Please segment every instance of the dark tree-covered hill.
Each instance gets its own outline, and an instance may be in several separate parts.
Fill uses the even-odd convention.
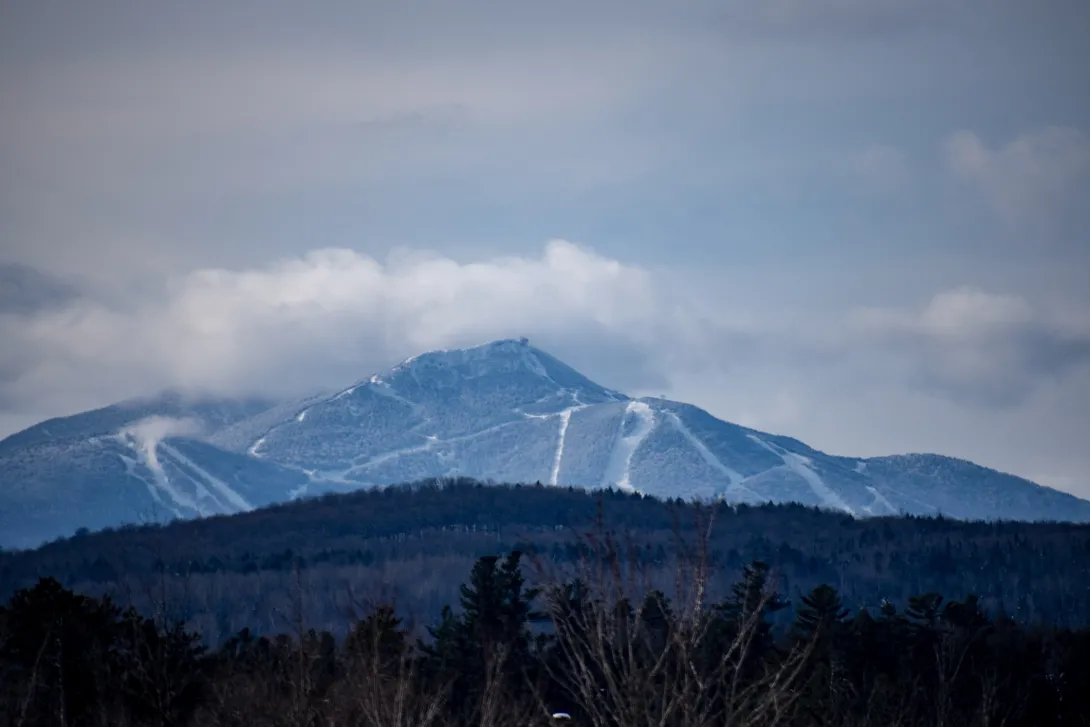
[[[769,562],[780,593],[793,600],[822,583],[835,585],[848,608],[879,607],[884,601],[903,606],[911,596],[935,591],[956,599],[978,594],[983,605],[1025,623],[1084,625],[1090,620],[1090,526],[1053,523],[966,522],[940,518],[898,517],[860,519],[797,505],[759,506],[701,506],[611,490],[590,492],[573,488],[486,485],[470,480],[431,482],[305,500],[242,514],[77,535],[31,551],[0,553],[0,598],[48,576],[81,593],[110,595],[121,604],[171,611],[216,643],[246,626],[262,634],[283,630],[300,608],[311,625],[341,633],[362,604],[392,600],[403,615],[421,622],[457,599],[457,586],[479,556],[518,548],[527,553],[534,573],[560,572],[584,555],[590,541],[608,532],[631,546],[637,570],[650,585],[669,591],[677,575],[676,554],[701,547],[701,533],[707,533],[706,550],[712,573],[708,586],[713,595],[725,593],[747,563],[757,559]]]

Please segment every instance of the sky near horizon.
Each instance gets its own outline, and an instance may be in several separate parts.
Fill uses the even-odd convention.
[[[522,335],[607,387],[692,402],[729,421],[793,436],[827,452],[858,456],[926,450],[962,457],[1090,498],[1090,43],[1090,4],[1082,0],[597,0],[593,2],[196,0],[158,4],[138,0],[0,2],[0,437],[41,420],[176,386],[217,393],[289,396],[347,384],[423,350]]]

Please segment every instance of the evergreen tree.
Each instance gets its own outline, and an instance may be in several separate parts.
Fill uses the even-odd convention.
[[[535,668],[529,624],[545,617],[532,609],[539,589],[527,588],[520,568],[521,552],[513,551],[501,562],[498,556],[482,556],[471,570],[469,583],[460,587],[462,613],[456,616],[447,606],[439,625],[431,630],[432,644],[422,645],[427,670],[433,677],[449,680],[453,685],[450,694],[451,707],[461,720],[472,721],[479,706],[483,690],[491,687],[498,674],[502,676],[506,688],[518,693]]]
[[[356,624],[345,639],[344,650],[347,658],[352,661],[373,665],[379,673],[396,676],[407,653],[408,647],[404,632],[401,628],[402,620],[396,616],[392,606],[379,606],[364,619]]]
[[[822,637],[831,637],[838,633],[840,627],[849,613],[849,609],[843,607],[842,599],[836,589],[829,585],[824,584],[815,588],[808,594],[802,597],[802,604],[797,610],[795,629],[801,638]]]
[[[832,586],[823,583],[801,598],[792,629],[798,642],[809,643],[811,647],[809,677],[803,685],[800,707],[814,725],[836,725],[850,709],[853,693],[842,649],[843,637],[846,631],[845,620],[850,610],[843,607],[840,595]]]

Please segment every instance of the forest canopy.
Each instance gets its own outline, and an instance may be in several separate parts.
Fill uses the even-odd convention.
[[[495,726],[570,723],[600,727],[699,727],[729,724],[812,727],[839,725],[1084,725],[1090,710],[1090,631],[1022,626],[1003,613],[988,613],[974,596],[950,602],[935,592],[913,596],[903,611],[886,602],[878,611],[848,609],[836,587],[824,583],[802,595],[792,609],[774,586],[767,563],[752,561],[721,599],[707,599],[708,560],[699,548],[680,563],[675,592],[669,595],[630,577],[631,549],[608,536],[595,542],[570,580],[529,585],[521,551],[480,557],[459,589],[457,607],[445,606],[424,636],[415,638],[390,605],[378,604],[356,617],[343,637],[307,626],[299,609],[292,630],[273,636],[257,636],[245,628],[211,651],[182,622],[117,607],[109,598],[82,597],[49,578],[16,593],[0,611],[0,725],[323,725]],[[773,616],[788,611],[787,629],[774,629]]]
[[[911,597],[932,591],[958,601],[974,594],[983,608],[1026,624],[1085,626],[1090,617],[1090,526],[1054,523],[966,522],[943,518],[891,517],[861,519],[796,505],[748,507],[666,501],[615,490],[591,491],[543,486],[493,486],[469,480],[449,480],[314,498],[237,515],[81,534],[32,551],[0,553],[0,599],[49,576],[78,593],[111,598],[146,613],[165,608],[215,646],[245,627],[258,634],[274,634],[290,627],[290,611],[299,605],[309,625],[341,635],[363,605],[386,601],[418,631],[435,620],[443,607],[457,602],[459,584],[480,556],[519,550],[535,565],[530,580],[568,572],[586,557],[595,533],[608,532],[626,543],[648,586],[671,592],[680,556],[699,546],[707,549],[709,597],[724,597],[752,560],[767,562],[779,593],[793,603],[820,584],[834,585],[846,608],[876,611],[886,602],[905,609]],[[305,598],[294,602],[300,586]]]

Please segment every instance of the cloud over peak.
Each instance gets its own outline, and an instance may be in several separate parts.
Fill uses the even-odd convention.
[[[383,262],[349,249],[321,249],[252,269],[202,269],[169,281],[158,298],[125,309],[82,298],[65,307],[0,318],[0,335],[14,343],[0,354],[0,369],[6,370],[0,394],[6,399],[61,412],[169,387],[230,394],[247,393],[295,394],[352,381],[405,356],[432,348],[471,344],[493,338],[526,334],[554,341],[595,340],[634,351],[652,346],[674,307],[653,285],[648,273],[569,242],[554,239],[538,257],[505,256],[465,263],[429,252],[399,251]]]

